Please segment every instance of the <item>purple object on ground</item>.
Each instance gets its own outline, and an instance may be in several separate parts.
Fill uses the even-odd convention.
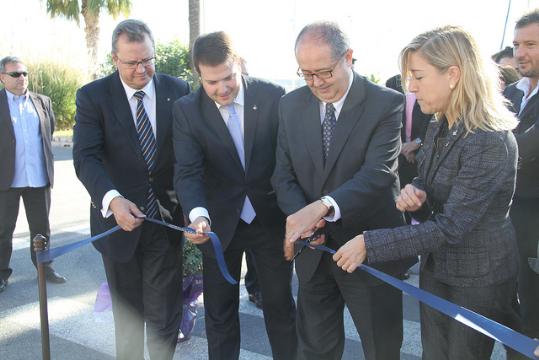
[[[97,293],[94,308],[94,312],[103,312],[112,308],[110,292],[107,282],[103,282],[100,286]]]
[[[182,342],[189,339],[196,322],[197,312],[197,299],[202,294],[203,288],[202,274],[187,275],[183,280],[183,311],[178,342]]]

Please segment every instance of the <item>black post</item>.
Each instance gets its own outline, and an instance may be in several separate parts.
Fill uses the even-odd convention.
[[[39,296],[40,310],[41,337],[42,347],[42,360],[50,360],[50,349],[49,326],[48,318],[47,297],[47,292],[45,274],[44,264],[38,261],[37,263]],[[39,234],[33,238],[33,246],[37,257],[40,252],[48,249],[48,241],[43,235]]]

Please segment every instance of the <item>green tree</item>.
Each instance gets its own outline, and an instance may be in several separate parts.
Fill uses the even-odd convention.
[[[115,18],[121,14],[127,17],[131,9],[131,0],[47,0],[47,13],[52,17],[64,17],[69,20],[75,20],[80,27],[80,15],[84,20],[85,26],[84,30],[86,35],[86,44],[90,58],[90,67],[89,72],[93,79],[97,78],[97,66],[98,62],[97,55],[99,36],[99,17],[102,9],[106,11]]]

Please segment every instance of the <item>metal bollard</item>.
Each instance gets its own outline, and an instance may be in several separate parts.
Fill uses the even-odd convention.
[[[50,360],[50,349],[49,326],[48,318],[47,295],[45,272],[44,264],[38,261],[37,263],[39,296],[40,312],[41,335],[42,349],[42,360]],[[43,235],[39,234],[33,238],[33,246],[36,256],[40,252],[48,249],[48,241]]]

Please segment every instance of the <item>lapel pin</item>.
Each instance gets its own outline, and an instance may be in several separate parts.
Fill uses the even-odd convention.
[[[254,105],[252,109],[256,111],[257,109],[257,105]]]
[[[167,102],[171,101],[170,100],[170,98],[167,98]]]

